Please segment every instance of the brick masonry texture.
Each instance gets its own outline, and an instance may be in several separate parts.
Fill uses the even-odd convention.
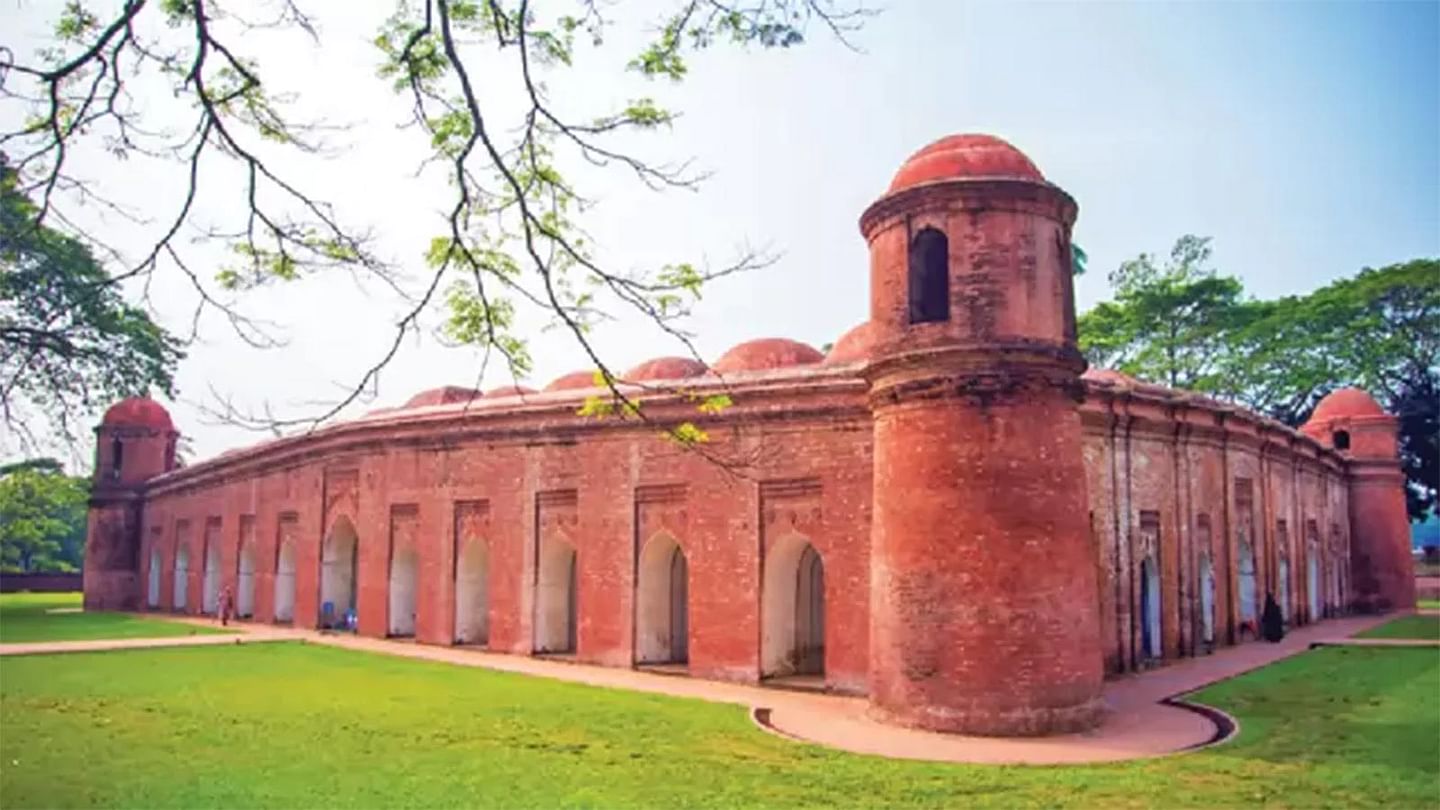
[[[695,420],[712,436],[703,456],[662,439],[654,425],[577,415],[590,390],[578,372],[546,390],[420,397],[413,404],[174,468],[175,429],[154,403],[118,405],[100,426],[84,578],[86,608],[211,611],[226,587],[256,620],[316,627],[325,601],[353,599],[359,634],[379,637],[398,632],[428,644],[469,643],[519,655],[558,654],[620,668],[667,657],[696,677],[745,682],[812,673],[832,691],[868,695],[874,714],[888,721],[946,731],[1002,735],[1040,734],[1084,728],[1099,721],[1102,678],[1253,639],[1244,608],[1275,592],[1295,625],[1350,611],[1411,607],[1414,594],[1393,419],[1356,391],[1299,432],[1216,401],[1085,368],[1077,351],[1068,248],[1076,204],[1001,140],[959,135],[934,144],[861,219],[871,251],[871,317],[828,358],[787,340],[752,341],[708,373],[674,358],[640,367],[683,371],[674,388],[726,391],[736,404],[719,415],[700,415],[685,395],[635,389],[657,423]],[[923,227],[945,234],[946,319],[912,324],[913,240]]]

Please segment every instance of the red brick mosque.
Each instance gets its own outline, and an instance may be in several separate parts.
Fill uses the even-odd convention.
[[[539,391],[444,388],[419,393],[404,406],[176,468],[176,430],[162,405],[137,397],[112,406],[101,423],[84,575],[86,608],[211,613],[228,585],[243,617],[304,627],[351,626],[358,633],[627,667],[664,667],[702,678],[749,682],[799,680],[868,698],[875,714],[896,723],[970,734],[1027,735],[1082,729],[1099,721],[1103,678],[1252,640],[1265,593],[1274,593],[1292,625],[1347,612],[1412,607],[1414,592],[1395,420],[1359,389],[1331,393],[1299,432],[1246,410],[1086,366],[1077,348],[1069,242],[1077,204],[1019,151],[993,136],[963,135],[940,139],[909,158],[859,222],[870,249],[870,316],[825,353],[780,337],[740,343],[708,366],[688,359],[656,358],[627,372],[652,420],[699,420],[715,453],[749,460],[739,473],[657,437],[655,426],[576,414],[593,389],[590,371],[567,374]],[[728,391],[735,405],[717,416],[699,416],[687,396],[655,390]]]

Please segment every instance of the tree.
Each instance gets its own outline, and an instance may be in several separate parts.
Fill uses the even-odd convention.
[[[1116,300],[1101,303],[1079,318],[1079,342],[1091,364],[1115,367],[1140,378],[1219,397],[1269,415],[1293,427],[1303,424],[1324,394],[1351,384],[1368,390],[1399,420],[1400,457],[1407,475],[1407,501],[1411,517],[1420,520],[1434,506],[1440,481],[1440,288],[1440,260],[1424,259],[1363,271],[1306,294],[1265,301],[1246,298],[1240,281],[1208,271],[1209,240],[1186,236],[1177,242],[1169,263],[1161,268],[1146,254],[1125,263],[1111,277]]]
[[[14,469],[0,476],[0,569],[9,572],[71,572],[79,570],[83,564],[89,484],[88,479],[68,476],[57,471],[58,463],[45,459],[13,465]]]
[[[77,416],[124,396],[154,390],[173,396],[173,373],[182,354],[177,340],[156,324],[144,310],[126,303],[88,247],[76,239],[39,224],[37,207],[17,190],[17,174],[0,159],[0,413],[30,451],[47,443],[37,438],[42,423],[65,440],[74,442]]]
[[[542,5],[531,0],[395,0],[393,13],[375,36],[380,78],[408,101],[417,164],[446,176],[453,191],[444,228],[421,250],[427,268],[417,288],[403,287],[395,268],[374,253],[367,231],[343,220],[323,194],[281,168],[287,159],[321,154],[325,128],[294,113],[299,102],[273,92],[265,59],[247,37],[256,31],[303,31],[317,49],[325,44],[321,26],[293,0],[241,4],[223,0],[123,0],[107,11],[86,0],[68,0],[54,17],[55,44],[25,61],[0,48],[0,98],[28,108],[26,123],[0,135],[0,144],[14,151],[20,191],[37,196],[37,223],[64,222],[64,207],[78,200],[105,200],[104,190],[72,174],[70,156],[84,146],[102,146],[119,159],[171,161],[184,166],[185,184],[158,198],[174,200],[143,255],[112,267],[113,283],[173,271],[189,281],[201,300],[196,315],[218,312],[242,339],[261,347],[274,344],[264,326],[244,313],[235,297],[249,290],[337,269],[378,281],[404,304],[390,346],[340,399],[313,412],[276,416],[221,407],[230,421],[261,429],[318,425],[363,395],[426,314],[438,310],[443,339],[476,350],[482,372],[494,356],[520,378],[532,365],[518,315],[528,309],[573,334],[615,401],[589,403],[588,413],[641,414],[587,336],[596,324],[621,312],[641,316],[695,353],[682,322],[709,280],[765,265],[769,257],[747,250],[719,268],[683,260],[633,271],[614,269],[593,251],[582,225],[590,204],[569,170],[597,165],[620,171],[655,189],[694,188],[702,178],[684,166],[661,165],[646,159],[635,144],[672,124],[677,112],[648,95],[596,109],[594,99],[555,99],[546,84],[596,57],[612,32],[617,5],[581,0]],[[720,43],[781,49],[801,44],[811,24],[844,40],[872,12],[837,0],[770,0],[742,5],[716,0],[670,0],[657,18],[629,22],[648,37],[628,61],[628,71],[645,79],[682,83],[695,53]],[[233,196],[241,214],[223,226],[200,223],[194,211],[202,189],[215,195],[226,167],[241,171]],[[182,228],[231,246],[233,262],[208,278],[190,262]],[[135,104],[130,89],[158,84],[174,95],[168,111],[188,121],[178,132],[152,125],[162,114]],[[522,101],[515,110],[494,99],[508,89]],[[145,102],[158,106],[164,94],[150,93]],[[701,397],[702,410],[721,404]],[[693,426],[672,436],[697,435]]]
[[[1155,257],[1144,253],[1124,263],[1108,277],[1115,292],[1115,301],[1102,303],[1080,316],[1078,327],[1080,347],[1092,364],[1116,369],[1173,387],[1212,392],[1222,388],[1227,335],[1250,314],[1242,304],[1242,284],[1232,277],[1219,276],[1207,266],[1211,253],[1209,239],[1186,235],[1177,241],[1166,264],[1158,265]]]

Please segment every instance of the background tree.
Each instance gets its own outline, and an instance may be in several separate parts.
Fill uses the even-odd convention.
[[[89,482],[88,478],[68,476],[59,471],[60,464],[52,459],[37,459],[9,466],[0,475],[0,569],[9,572],[72,572],[80,570],[83,564]]]
[[[12,152],[21,193],[35,196],[38,224],[64,226],[67,208],[83,201],[106,206],[106,189],[73,174],[71,156],[84,147],[103,147],[117,159],[169,161],[184,167],[182,186],[154,194],[168,206],[142,255],[112,262],[111,281],[143,280],[161,271],[180,274],[199,296],[196,318],[218,314],[248,343],[274,346],[273,335],[236,303],[242,292],[338,269],[378,283],[401,303],[392,343],[341,397],[309,412],[278,415],[217,404],[224,419],[261,430],[314,426],[369,392],[406,337],[420,332],[423,316],[437,314],[442,339],[477,350],[481,375],[494,356],[519,378],[532,366],[520,317],[526,311],[572,333],[614,399],[587,403],[589,413],[641,415],[587,335],[598,322],[627,314],[647,319],[695,355],[682,323],[706,282],[767,264],[769,256],[746,250],[721,267],[702,266],[684,258],[637,271],[612,268],[593,249],[582,224],[590,205],[571,169],[597,167],[620,172],[654,189],[694,188],[702,178],[687,166],[655,163],[638,148],[644,135],[666,129],[677,113],[652,97],[640,96],[602,108],[598,99],[555,98],[546,83],[591,61],[607,42],[619,4],[582,0],[400,0],[375,37],[378,77],[407,100],[416,163],[447,178],[451,191],[444,228],[414,251],[426,264],[417,281],[376,254],[369,233],[340,217],[324,193],[284,167],[323,152],[326,128],[297,114],[307,91],[290,98],[274,92],[264,56],[247,35],[259,30],[304,32],[317,50],[324,47],[324,31],[297,0],[240,3],[227,0],[71,0],[56,7],[53,44],[26,58],[0,47],[0,100],[27,110],[23,125],[0,134],[0,145]],[[838,0],[765,0],[737,5],[719,0],[671,0],[636,27],[647,36],[627,64],[633,75],[674,84],[685,80],[693,53],[720,44],[780,48],[799,45],[811,25],[843,39],[871,12]],[[212,276],[199,272],[184,234],[230,246],[233,261]],[[202,190],[228,198],[237,214],[227,223],[200,222],[195,209]],[[669,430],[677,439],[704,435],[685,424]],[[700,398],[701,410],[723,407],[721,399]],[[179,129],[160,126],[168,115],[186,121]],[[225,178],[237,167],[240,180],[232,189]]]
[[[154,322],[144,310],[125,302],[110,277],[84,243],[39,223],[39,209],[17,189],[17,173],[0,158],[0,411],[6,424],[31,451],[47,444],[41,437],[56,435],[68,443],[76,440],[77,418],[124,396],[153,391],[173,396],[173,373],[182,354],[177,340]]]
[[[1424,259],[1363,271],[1306,294],[1265,301],[1246,298],[1240,281],[1208,270],[1209,240],[1186,235],[1177,241],[1169,262],[1161,268],[1146,253],[1123,264],[1111,277],[1116,300],[1099,304],[1079,317],[1079,343],[1092,365],[1117,368],[1136,377],[1237,402],[1296,427],[1304,422],[1324,394],[1352,384],[1368,391],[1399,419],[1401,454],[1407,477],[1407,499],[1411,518],[1420,519],[1435,505],[1440,479],[1440,285],[1440,260]]]

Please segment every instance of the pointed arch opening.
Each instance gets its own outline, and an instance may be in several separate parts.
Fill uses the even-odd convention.
[[[1214,633],[1215,623],[1215,579],[1212,562],[1208,552],[1202,554],[1199,567],[1200,579],[1200,598],[1201,642],[1208,646],[1213,646],[1215,639]]]
[[[294,543],[287,539],[282,541],[277,552],[274,603],[274,621],[278,623],[288,623],[293,622],[296,585],[296,565]]]
[[[688,662],[689,639],[688,562],[683,550],[675,539],[666,533],[654,535],[645,545],[640,556],[636,585],[636,661],[641,664],[683,664]]]
[[[1290,617],[1290,566],[1287,554],[1283,550],[1280,554],[1277,569],[1277,600],[1279,604],[1282,619],[1288,624]]]
[[[218,532],[206,531],[203,568],[202,613],[215,616],[218,612],[219,593],[221,584],[221,552],[219,538],[215,536]]]
[[[1322,616],[1322,603],[1320,570],[1319,550],[1317,544],[1311,542],[1307,556],[1307,591],[1309,615],[1309,621],[1318,621]]]
[[[483,540],[473,538],[467,541],[460,540],[456,555],[455,586],[456,590],[455,609],[455,642],[459,644],[488,645],[489,613],[489,557],[488,544]]]
[[[342,516],[333,523],[324,543],[322,551],[321,592],[319,624],[321,628],[354,630],[357,604],[356,595],[358,538],[352,522],[346,517]]]
[[[1239,581],[1240,611],[1241,620],[1253,634],[1258,635],[1258,628],[1256,568],[1256,562],[1253,549],[1249,543],[1243,540],[1239,543],[1239,557],[1237,565]]]
[[[535,653],[574,654],[577,648],[578,558],[574,547],[562,540],[550,539],[541,543],[536,585],[534,647]]]
[[[388,635],[392,637],[414,637],[416,630],[417,595],[418,585],[418,556],[414,548],[403,548],[397,549],[392,546],[388,584]]]
[[[932,227],[923,227],[912,237],[909,248],[908,263],[908,299],[910,324],[948,320],[950,316],[948,256],[948,239],[942,231]]]
[[[816,549],[803,537],[791,535],[776,542],[766,556],[762,600],[762,638],[761,673],[763,677],[780,677],[794,675],[825,675],[825,588],[823,560]]]
[[[173,581],[172,608],[177,611],[183,611],[187,608],[188,594],[189,564],[189,546],[181,545],[177,548]]]
[[[150,608],[159,608],[161,599],[161,577],[163,565],[163,554],[158,546],[151,549],[148,575],[146,604]]]
[[[1140,598],[1141,648],[1142,656],[1147,659],[1158,659],[1162,657],[1161,614],[1161,598],[1159,568],[1154,557],[1147,557],[1142,561],[1140,576]]]
[[[254,612],[255,592],[255,551],[253,542],[245,542],[240,549],[237,564],[236,616],[243,619],[252,617]]]

